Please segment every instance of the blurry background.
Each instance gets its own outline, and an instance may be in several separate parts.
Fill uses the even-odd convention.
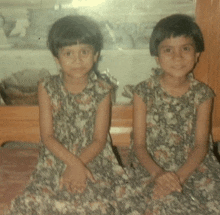
[[[59,18],[66,15],[73,14],[87,15],[93,18],[100,24],[104,37],[104,49],[101,54],[99,65],[100,72],[107,71],[118,80],[119,86],[117,93],[117,103],[123,103],[128,101],[121,95],[124,86],[128,84],[136,84],[150,76],[151,68],[156,66],[154,59],[149,55],[148,44],[150,35],[155,24],[162,18],[168,15],[176,13],[183,13],[195,17],[195,1],[191,0],[0,0],[0,80],[4,79],[14,73],[24,70],[30,70],[30,76],[36,70],[46,69],[52,74],[57,74],[57,67],[51,55],[46,46],[46,41],[48,30],[53,22]]]

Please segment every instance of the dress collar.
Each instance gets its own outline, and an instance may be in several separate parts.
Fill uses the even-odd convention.
[[[94,86],[94,82],[97,80],[97,76],[94,71],[90,71],[88,77],[88,82],[86,86],[80,93],[74,94],[68,91],[65,86],[64,84],[63,73],[61,70],[59,73],[60,82],[61,86],[61,90],[65,96],[66,95],[70,94],[73,95],[80,95],[82,94],[89,89],[90,89]]]

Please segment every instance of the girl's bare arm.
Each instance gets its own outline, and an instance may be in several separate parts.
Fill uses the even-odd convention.
[[[140,162],[152,176],[153,177],[155,177],[160,174],[163,173],[163,169],[155,163],[155,162],[152,158],[147,151],[146,146],[146,119],[147,109],[146,105],[140,97],[135,93],[134,96],[134,106],[133,119],[134,139],[134,148],[137,157]]]
[[[108,94],[99,105],[96,115],[95,128],[93,138],[93,142],[87,147],[83,150],[80,156],[81,161],[85,164],[87,164],[93,160],[104,148],[106,144],[107,135],[109,131],[110,118],[111,102],[111,96],[112,95]]]
[[[211,120],[211,116],[213,99],[209,99],[201,104],[198,108],[197,113],[196,131],[195,138],[195,145],[193,149],[190,153],[188,158],[185,164],[177,171],[177,175],[178,175],[181,182],[182,183],[184,183],[188,178],[201,163],[204,159],[208,152],[209,144],[209,139]]]
[[[52,117],[52,109],[50,99],[45,89],[41,83],[40,83],[38,87],[38,94],[39,108],[40,128],[41,140],[52,153],[66,164],[70,166],[79,165],[77,164],[81,163],[80,159],[75,156],[70,152],[60,143],[57,140],[54,136],[53,126]]]

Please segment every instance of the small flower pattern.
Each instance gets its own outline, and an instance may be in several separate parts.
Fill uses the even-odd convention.
[[[136,210],[131,208],[135,205],[134,199],[138,200],[133,194],[128,182],[128,177],[123,168],[119,165],[110,145],[110,139],[109,137],[105,148],[93,161],[88,164],[88,167],[98,182],[94,183],[88,181],[86,191],[82,194],[74,194],[70,193],[64,188],[60,191],[59,184],[60,178],[65,168],[65,164],[57,158],[42,144],[39,161],[29,183],[21,196],[19,196],[13,201],[9,214],[14,215],[94,215],[119,215],[128,214],[132,211],[136,214],[142,214],[137,211],[144,211],[144,207]],[[53,76],[44,79],[42,82],[51,100],[53,120],[53,126],[57,140],[70,151],[76,155],[80,155],[81,151],[92,142],[95,123],[96,112],[99,104],[102,100],[111,90],[111,86],[90,73],[88,86],[80,94],[72,94],[65,89],[61,75]]]
[[[208,99],[214,96],[213,91],[206,85],[194,79],[192,74],[188,75],[191,83],[189,89],[185,94],[180,97],[174,97],[168,94],[161,86],[159,80],[161,72],[158,69],[150,78],[140,83],[134,88],[134,92],[138,94],[147,105],[147,114],[146,121],[147,125],[146,134],[146,145],[148,151],[157,164],[164,168],[167,171],[177,171],[186,161],[188,156],[194,145],[195,137],[196,121],[197,107]],[[220,166],[212,151],[212,142],[210,137],[210,150],[203,162],[191,176],[183,186],[183,193],[179,193],[175,192],[159,200],[152,200],[152,193],[153,185],[149,174],[140,164],[134,155],[133,162],[134,168],[130,177],[136,182],[133,188],[139,191],[146,202],[145,207],[146,208],[145,215],[166,215],[164,214],[197,215],[220,214]]]

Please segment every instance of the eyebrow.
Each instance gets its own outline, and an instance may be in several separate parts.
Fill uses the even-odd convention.
[[[160,48],[161,48],[174,47],[171,45],[164,45],[160,46]],[[188,46],[186,45],[194,46],[194,43],[187,43],[180,46]]]
[[[188,46],[186,45],[194,46],[194,43],[186,43],[180,46]],[[163,45],[160,47],[174,47],[171,45]]]

